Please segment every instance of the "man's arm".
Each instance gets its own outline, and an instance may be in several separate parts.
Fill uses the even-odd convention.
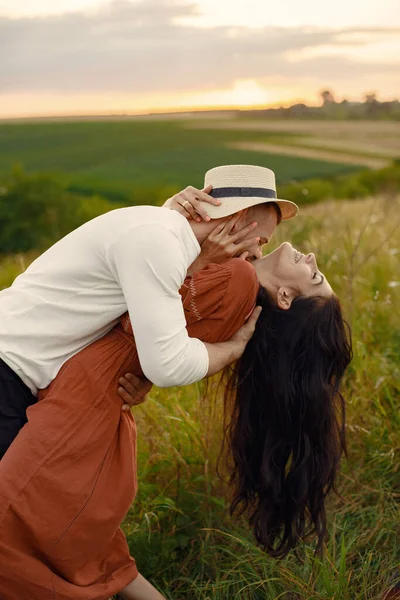
[[[126,300],[135,337],[140,364],[146,377],[160,387],[182,386],[199,380],[218,371],[238,358],[244,350],[243,339],[239,338],[219,344],[204,344],[199,340],[188,336],[183,308],[179,291],[184,279],[188,267],[184,249],[181,242],[171,231],[160,225],[145,225],[135,229],[133,233],[125,236],[108,249],[109,262],[122,289]]]
[[[114,243],[107,251],[108,260],[125,297],[135,338],[140,363],[145,376],[156,385],[163,387],[188,384],[203,378],[208,370],[208,353],[203,343],[196,339],[190,339],[185,328],[186,324],[179,289],[183,282],[186,274],[188,258],[183,244],[174,233],[161,224],[154,223],[140,226]]]
[[[124,600],[166,600],[164,596],[146,579],[140,574],[132,582],[121,591],[119,592],[119,596]]]
[[[210,376],[218,372],[228,364],[234,362],[240,357],[244,350],[248,341],[254,333],[256,322],[261,311],[261,307],[256,307],[246,324],[242,327],[230,341],[223,343],[205,344],[209,357],[209,368],[206,376]],[[150,390],[152,386],[151,382],[146,379],[141,379],[130,373],[119,379],[119,384],[118,393],[123,401],[122,411],[128,411],[133,406],[139,405],[146,399],[146,395]]]

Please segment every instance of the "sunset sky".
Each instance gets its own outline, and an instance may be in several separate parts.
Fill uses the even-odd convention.
[[[312,0],[242,0],[130,0],[0,0],[0,116],[81,114],[134,113],[204,107],[286,105],[297,101],[318,104],[320,89],[331,88],[338,99],[360,100],[366,92],[376,92],[380,100],[400,98],[400,0],[338,0],[328,3]]]

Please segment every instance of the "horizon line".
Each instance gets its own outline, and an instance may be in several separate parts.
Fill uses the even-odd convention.
[[[125,109],[105,111],[98,112],[94,110],[93,112],[63,112],[4,114],[0,114],[0,121],[41,120],[66,119],[124,118],[162,116],[205,113],[261,111],[285,109],[298,105],[303,105],[309,108],[322,108],[323,104],[310,101],[300,98],[287,101],[277,102],[269,104],[237,105],[215,105],[183,106],[171,108],[166,107],[132,110]],[[348,100],[349,104],[363,104],[363,100]],[[384,100],[384,102],[399,102],[398,98],[393,98],[390,100]],[[337,102],[339,105],[343,100]]]
[[[317,108],[322,107],[322,105],[293,100],[288,102],[276,103],[268,105],[261,104],[249,105],[223,105],[197,106],[169,108],[154,108],[135,111],[123,110],[118,111],[102,112],[45,113],[41,114],[23,113],[18,115],[0,114],[0,121],[21,120],[40,120],[63,119],[69,119],[76,118],[80,119],[99,118],[119,118],[172,115],[218,112],[239,112],[286,109],[294,105],[303,104],[311,108]],[[357,101],[354,102],[361,103]]]

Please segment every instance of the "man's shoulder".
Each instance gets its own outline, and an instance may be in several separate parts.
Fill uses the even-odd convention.
[[[116,209],[106,216],[101,225],[94,225],[89,237],[100,239],[107,251],[114,248],[128,251],[133,250],[139,246],[142,250],[148,248],[147,252],[154,254],[160,246],[171,256],[173,252],[183,255],[187,267],[193,262],[200,252],[200,246],[186,218],[176,211],[162,207],[139,205],[139,206]]]
[[[190,254],[197,251],[198,243],[186,219],[176,211],[161,207],[138,205],[133,207],[124,207],[107,213],[101,223],[93,223],[92,233],[97,237],[101,236],[106,247],[114,246],[132,246],[140,244],[144,247],[148,245],[152,248],[161,244],[166,244],[170,251],[173,246],[186,253],[190,247]]]
[[[174,230],[179,230],[183,228],[187,229],[187,222],[185,218],[175,210],[163,207],[140,205],[141,206],[131,207],[135,209],[135,213],[142,223],[158,225],[167,229]]]
[[[134,228],[143,225],[150,225],[159,226],[171,230],[178,230],[186,226],[185,219],[176,211],[171,210],[167,208],[148,205],[138,205],[114,209],[92,221],[100,220],[104,222],[122,222],[126,227],[130,227]]]

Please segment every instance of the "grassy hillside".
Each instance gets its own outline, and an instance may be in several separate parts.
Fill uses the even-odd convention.
[[[227,488],[216,478],[215,465],[221,437],[221,401],[215,398],[215,386],[211,385],[209,394],[204,398],[202,384],[171,390],[152,389],[147,402],[133,411],[138,424],[139,494],[123,526],[140,571],[160,588],[168,599],[225,600],[236,598],[242,600],[378,600],[400,562],[400,472],[400,241],[399,204],[390,196],[364,201],[325,203],[303,208],[300,218],[280,226],[270,248],[288,238],[302,251],[315,251],[321,268],[341,298],[353,330],[355,355],[345,383],[345,396],[347,400],[347,437],[351,464],[343,463],[339,489],[344,498],[330,497],[328,507],[330,538],[323,564],[312,563],[313,539],[304,546],[302,565],[292,555],[279,564],[269,558],[255,546],[244,521],[230,520],[227,514]],[[4,259],[0,266],[0,285],[6,285],[33,259],[34,254]]]

